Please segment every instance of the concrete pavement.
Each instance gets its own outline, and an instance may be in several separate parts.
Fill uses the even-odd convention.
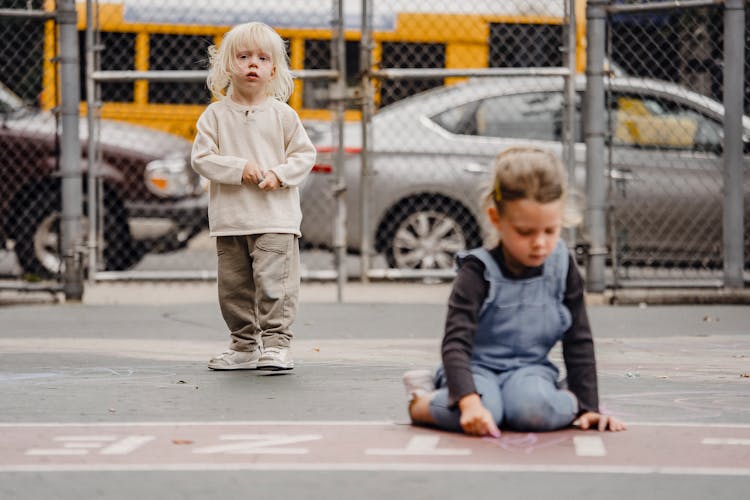
[[[432,368],[439,361],[439,345],[449,285],[380,283],[346,286],[343,304],[338,304],[334,284],[304,283],[294,346],[296,368],[291,374],[271,375],[258,372],[212,372],[206,369],[207,358],[225,348],[227,336],[215,302],[215,284],[109,284],[88,288],[83,304],[52,303],[39,297],[0,296],[0,484],[0,498],[213,498],[230,495],[271,498],[535,498],[539,496],[621,498],[746,498],[750,480],[750,306],[705,305],[677,306],[609,306],[592,304],[589,310],[596,341],[602,408],[632,424],[629,431],[617,435],[567,430],[558,434],[508,433],[496,442],[409,427],[400,375],[409,368]]]

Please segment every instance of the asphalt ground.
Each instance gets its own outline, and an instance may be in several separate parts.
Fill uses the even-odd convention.
[[[88,288],[82,304],[54,303],[41,296],[0,293],[0,499],[161,498],[543,498],[747,498],[750,487],[750,307],[725,305],[655,306],[610,306],[591,296],[589,311],[595,336],[602,409],[629,423],[629,431],[615,434],[567,429],[552,433],[503,433],[499,439],[483,439],[409,426],[401,375],[406,370],[436,366],[449,285],[374,284],[347,286],[342,304],[333,285],[304,283],[293,351],[297,367],[290,373],[212,372],[205,367],[208,358],[224,349],[228,338],[216,303],[213,285],[99,285]]]

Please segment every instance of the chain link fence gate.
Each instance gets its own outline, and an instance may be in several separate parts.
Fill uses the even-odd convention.
[[[216,252],[207,232],[207,184],[190,169],[188,156],[197,118],[211,99],[205,83],[209,46],[220,43],[222,35],[237,23],[261,20],[276,28],[288,44],[288,52],[296,81],[296,90],[289,102],[305,117],[305,113],[332,122],[335,113],[328,109],[327,82],[338,75],[331,64],[331,43],[342,29],[336,28],[336,2],[329,0],[310,2],[298,0],[278,6],[259,1],[233,2],[218,0],[203,2],[168,1],[157,4],[144,0],[124,0],[116,2],[88,2],[90,46],[94,47],[90,71],[91,95],[87,97],[88,108],[95,111],[94,123],[102,123],[101,132],[115,119],[154,131],[148,143],[155,145],[154,155],[129,191],[131,199],[141,195],[137,201],[125,203],[130,244],[122,251],[132,259],[120,268],[111,268],[93,253],[88,261],[96,280],[149,279],[215,279]],[[328,247],[321,251],[309,245],[303,259],[305,278],[320,277],[316,269],[333,260]],[[108,241],[105,229],[99,236],[99,250],[118,245],[118,241]],[[104,222],[99,227],[106,228],[108,198],[105,187],[102,208]],[[98,142],[100,158],[108,143],[102,134]],[[332,169],[329,164],[315,168]],[[333,268],[326,273],[335,277]],[[134,142],[145,144],[139,137]]]
[[[723,84],[726,70],[736,69],[744,74],[745,87],[736,96],[745,103],[729,109],[750,111],[747,76],[750,72],[747,55],[734,61],[726,55],[725,48],[747,45],[747,17],[744,21],[744,33],[731,40],[725,39],[727,19],[744,14],[744,1],[735,2],[734,10],[727,11],[730,2],[664,2],[612,2],[607,18],[608,33],[606,50],[611,72],[605,83],[607,112],[608,246],[613,271],[608,287],[655,286],[663,287],[720,286],[730,284],[741,289],[743,266],[745,283],[750,279],[750,183],[747,142],[750,122],[744,117],[745,155],[734,168],[740,180],[733,186],[725,181],[725,139],[722,102],[728,87]],[[736,256],[736,271],[726,277],[726,245],[744,250],[744,260]],[[733,189],[738,197],[730,207],[726,201]],[[730,226],[722,225],[727,213],[733,218]]]
[[[269,6],[262,2],[162,2],[157,5],[144,0],[90,1],[76,3],[80,68],[81,138],[93,137],[82,150],[85,175],[81,186],[86,192],[82,205],[85,236],[77,241],[76,256],[84,262],[90,280],[127,279],[212,279],[215,275],[215,252],[205,234],[207,195],[204,183],[189,167],[189,153],[196,119],[210,99],[204,83],[208,46],[219,42],[223,33],[236,23],[257,19],[273,24],[289,42],[289,52],[298,87],[290,103],[309,115],[332,122],[328,95],[321,95],[319,81],[334,80],[339,73],[331,69],[331,51],[322,52],[344,27],[331,28],[336,3],[331,0],[286,2],[282,7]],[[10,279],[10,287],[58,290],[62,273],[59,188],[60,169],[59,122],[56,117],[61,89],[58,55],[60,42],[54,22],[57,4],[51,1],[24,2],[3,0],[0,29],[5,38],[2,61],[3,164],[0,173],[3,251],[0,255],[0,274]],[[38,281],[50,282],[39,287],[29,283]]]
[[[71,240],[72,234],[66,229],[64,236],[67,252],[63,252],[61,185],[74,180],[77,162],[61,160],[63,150],[75,154],[64,144],[58,92],[50,96],[56,113],[40,111],[40,97],[45,88],[55,88],[58,80],[44,81],[43,62],[45,58],[61,60],[57,44],[49,47],[45,45],[45,33],[55,33],[60,13],[42,1],[3,0],[0,4],[0,36],[3,40],[0,65],[0,289],[60,292],[66,290],[61,279],[63,253],[73,258],[74,249],[80,242]],[[80,215],[67,218],[69,224],[80,224]],[[68,205],[68,209],[81,210],[79,197],[76,206]],[[65,171],[69,177],[60,174]]]
[[[454,274],[454,256],[457,251],[479,245],[494,238],[485,219],[482,199],[490,184],[493,159],[503,148],[520,143],[533,143],[552,150],[569,160],[571,171],[575,164],[572,136],[571,80],[566,76],[576,74],[576,54],[584,45],[572,22],[577,9],[582,14],[583,2],[519,0],[456,2],[443,1],[387,0],[374,2],[362,1],[363,34],[360,48],[352,47],[351,53],[360,57],[353,65],[360,69],[364,133],[358,124],[347,124],[346,184],[347,188],[347,248],[360,252],[360,278],[425,279],[450,279]],[[326,192],[326,180],[314,175],[307,190],[311,193]],[[308,226],[304,236],[324,234],[324,228]]]

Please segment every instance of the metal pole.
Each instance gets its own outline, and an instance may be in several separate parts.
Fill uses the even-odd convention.
[[[603,81],[606,25],[606,10],[609,0],[589,0],[587,7],[587,46],[585,135],[586,149],[586,182],[587,212],[586,223],[590,239],[589,255],[586,276],[587,290],[591,292],[601,292],[605,291],[606,225],[606,188],[604,167],[605,163],[605,98]]]
[[[80,301],[83,294],[83,283],[79,245],[82,241],[82,200],[81,147],[79,133],[79,106],[80,92],[78,38],[75,0],[58,0],[58,21],[60,40],[61,107],[62,129],[60,160],[62,184],[61,247],[63,262],[63,288],[66,300]]]
[[[563,77],[568,74],[568,69],[560,67],[542,67],[538,68],[459,68],[451,69],[429,68],[389,68],[370,71],[373,78],[394,80],[403,79],[445,78],[458,77],[472,77],[499,76],[503,77],[514,76]]]
[[[361,118],[362,136],[360,186],[360,226],[361,230],[360,253],[360,281],[369,282],[369,271],[371,267],[371,258],[372,244],[370,236],[369,218],[370,202],[370,164],[369,150],[372,144],[370,139],[373,98],[372,86],[370,74],[372,66],[372,0],[362,0],[361,41],[360,45],[361,105]]]
[[[337,275],[337,302],[343,302],[343,289],[347,279],[346,260],[347,255],[346,232],[346,184],[344,168],[344,119],[346,100],[346,62],[344,30],[343,0],[335,0],[336,17],[335,22],[335,37],[332,41],[332,59],[334,63],[334,67],[338,72],[338,77],[332,88],[332,98],[335,103],[336,119],[338,134],[338,145],[335,156],[336,184],[334,191],[336,202],[336,214],[334,223],[333,242]]]
[[[628,4],[619,4],[610,6],[607,10],[610,14],[621,13],[640,13],[653,12],[663,10],[683,9],[719,5],[725,2],[725,0],[673,0],[671,1],[662,1]]]
[[[132,82],[140,80],[152,82],[205,82],[208,72],[204,70],[146,70],[142,71],[136,70],[109,70],[105,71],[97,70],[92,73],[92,78],[98,82]],[[314,80],[337,80],[338,74],[335,70],[323,69],[296,69],[291,71],[293,78],[297,79]]]
[[[56,12],[52,11],[29,9],[22,9],[18,8],[14,9],[0,9],[0,18],[10,18],[33,19],[52,19],[56,16]]]
[[[567,168],[569,191],[575,186],[575,168],[576,164],[575,151],[576,72],[576,33],[575,0],[567,0],[565,4],[565,32],[563,49],[563,65],[567,67],[568,74],[565,78],[564,95],[564,107],[562,119],[562,144],[563,160]],[[568,228],[564,233],[568,246],[572,248],[575,244],[575,228]]]
[[[606,217],[610,228],[612,228],[608,236],[610,249],[609,254],[612,278],[611,287],[616,290],[619,288],[619,277],[621,271],[618,256],[618,233],[616,224],[615,209],[611,203],[607,206],[606,213]],[[607,134],[610,142],[610,147],[606,147],[606,164],[604,168],[604,172],[611,172],[613,163],[613,159],[614,149],[611,144],[614,118],[615,113],[613,110],[611,84],[614,74],[612,67],[609,64],[606,70],[609,74],[608,84],[605,87],[606,127]],[[612,53],[612,29],[607,31],[605,54],[606,59],[610,64],[613,60]],[[607,192],[611,194],[613,187],[613,181],[612,177],[608,175],[606,179]]]
[[[97,259],[98,237],[97,225],[98,217],[98,169],[96,147],[98,137],[96,131],[97,126],[94,112],[96,105],[96,89],[98,85],[92,77],[92,75],[96,68],[95,62],[94,13],[93,0],[86,0],[86,29],[85,33],[86,45],[86,74],[87,128],[88,132],[87,153],[88,174],[87,179],[87,200],[89,225],[88,230],[88,283],[94,282],[97,269]]]
[[[742,125],[744,77],[744,45],[745,11],[744,0],[726,0],[724,16],[724,106],[725,110],[724,125],[724,191],[723,210],[724,286],[728,288],[743,288],[744,241],[743,202],[743,129]]]
[[[565,44],[563,48],[564,64],[567,68],[568,74],[565,78],[565,107],[563,121],[563,154],[565,163],[571,176],[570,182],[574,182],[572,177],[575,167],[575,139],[574,135],[575,129],[576,73],[576,31],[575,0],[568,0],[566,3],[566,16],[567,22],[565,26],[566,31]]]

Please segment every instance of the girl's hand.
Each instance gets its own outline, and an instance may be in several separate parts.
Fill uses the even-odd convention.
[[[600,431],[610,430],[611,431],[620,431],[628,429],[625,424],[614,417],[600,414],[595,412],[585,412],[573,423],[583,430],[596,427]]]
[[[461,411],[460,424],[464,432],[471,435],[482,436],[500,437],[501,433],[496,424],[491,413],[484,407],[478,394],[474,393],[463,397],[459,402],[459,407]]]
[[[281,188],[281,183],[279,179],[273,171],[267,171],[265,176],[262,180],[258,185],[259,189],[266,191],[272,191]]]

